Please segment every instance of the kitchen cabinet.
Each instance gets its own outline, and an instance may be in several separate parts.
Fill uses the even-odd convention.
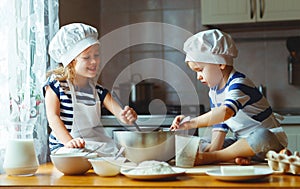
[[[298,115],[293,115],[289,116],[284,116],[284,120],[281,120],[280,122],[282,127],[286,133],[288,138],[288,150],[289,148],[292,152],[296,151],[300,152],[300,132],[299,134],[300,128],[300,116]]]
[[[300,152],[300,132],[299,134],[300,128],[300,124],[296,125],[282,125],[282,126],[286,133],[288,138],[288,149],[292,151],[293,152],[297,151]]]
[[[201,0],[201,8],[202,24],[205,25],[229,24],[248,23],[267,22],[278,21],[285,21],[300,20],[300,0],[237,0]]]

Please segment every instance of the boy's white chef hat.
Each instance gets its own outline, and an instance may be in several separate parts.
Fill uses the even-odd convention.
[[[188,38],[184,44],[183,50],[186,52],[186,57],[185,61],[200,62],[218,64],[222,64],[233,65],[233,58],[236,58],[238,54],[238,51],[233,40],[230,35],[223,32],[217,29],[212,29],[210,30],[202,31]]]
[[[65,68],[74,58],[75,58],[83,51],[90,46],[94,44],[99,43],[98,38],[98,34],[97,29],[91,26],[81,23],[74,23],[63,26],[60,29],[55,35],[52,39],[49,45],[49,49],[48,52],[51,57],[57,62],[58,62],[62,63]]]

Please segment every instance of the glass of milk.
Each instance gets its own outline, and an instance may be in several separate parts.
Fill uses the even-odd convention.
[[[27,176],[34,175],[38,168],[38,162],[35,151],[34,147],[33,136],[33,131],[34,125],[30,123],[14,122],[10,122],[7,124],[8,134],[10,135],[8,140],[4,159],[3,168],[8,175]]]

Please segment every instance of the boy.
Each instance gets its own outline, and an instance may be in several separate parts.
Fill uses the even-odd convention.
[[[233,59],[237,57],[238,51],[231,36],[216,29],[203,31],[189,38],[184,44],[184,50],[186,53],[186,59],[185,61],[190,68],[197,73],[197,79],[210,88],[209,94],[211,105],[211,110],[204,114],[194,118],[180,125],[180,121],[184,118],[184,115],[180,115],[175,118],[171,126],[171,130],[182,129],[189,129],[209,126],[213,126],[212,139],[202,152],[198,152],[195,161],[195,165],[234,161],[238,164],[250,164],[250,158],[257,161],[264,161],[266,153],[270,150],[279,151],[287,146],[287,137],[274,115],[272,110],[266,98],[260,93],[251,80],[241,73],[236,71],[233,66]],[[233,132],[234,137],[228,138],[225,137],[229,129]]]

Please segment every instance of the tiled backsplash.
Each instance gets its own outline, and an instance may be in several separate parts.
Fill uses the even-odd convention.
[[[71,1],[65,0],[61,0],[61,25],[75,21],[83,21],[91,24],[98,28],[102,37],[119,28],[130,24],[146,22],[154,22],[170,24],[180,27],[192,33],[196,33],[206,28],[201,25],[200,0],[98,0],[96,4],[91,4],[87,5],[86,1],[80,0],[75,0]],[[180,104],[182,99],[192,99],[196,89],[198,94],[199,102],[209,108],[209,103],[207,94],[209,89],[196,80],[196,75],[188,68],[184,62],[185,55],[177,49],[171,48],[164,44],[170,44],[182,47],[184,39],[177,38],[174,32],[164,32],[159,28],[157,28],[157,37],[161,38],[163,44],[153,44],[146,43],[137,45],[133,45],[115,54],[112,58],[106,65],[101,73],[99,80],[105,87],[111,89],[115,80],[120,73],[135,63],[140,62],[144,63],[141,68],[146,75],[158,74],[162,81],[156,89],[157,94],[166,99],[162,99],[168,104]],[[235,62],[236,69],[244,73],[253,80],[256,85],[262,85],[266,87],[266,93],[271,105],[275,109],[300,108],[300,86],[288,85],[287,58],[289,53],[286,47],[285,37],[280,37],[281,31],[269,31],[267,26],[262,32],[258,31],[258,35],[247,39],[247,36],[253,32],[244,30],[232,34],[236,41],[239,51],[239,55]],[[281,33],[287,35],[300,34],[300,30],[292,30],[286,29]],[[146,30],[140,35],[154,35]],[[112,40],[110,45],[118,45],[118,40]],[[161,64],[151,64],[152,58],[155,63],[161,59]],[[187,76],[192,83],[192,87],[186,83],[187,79]],[[190,104],[194,104],[194,100],[188,100],[184,102]],[[78,17],[78,11],[85,17],[83,18]],[[78,10],[71,5],[78,4]],[[166,83],[166,81],[170,81],[173,86]],[[96,0],[88,0],[90,4]],[[95,5],[101,7],[96,10]],[[79,8],[85,6],[84,10]],[[134,71],[129,69],[129,73]],[[176,92],[174,88],[178,89]]]

